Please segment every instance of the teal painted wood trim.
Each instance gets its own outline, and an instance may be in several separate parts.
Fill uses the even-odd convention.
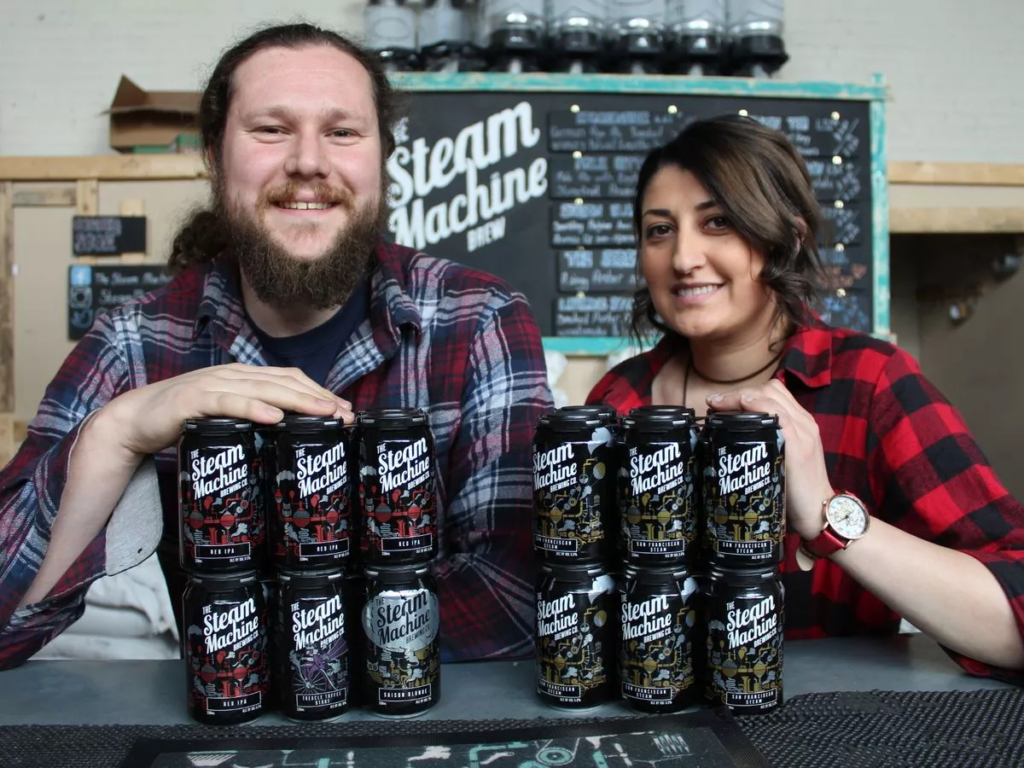
[[[811,81],[797,82],[751,78],[611,75],[605,74],[577,75],[550,73],[392,73],[388,76],[396,87],[411,91],[546,91],[590,93],[615,93],[734,96],[739,97],[831,99],[844,100],[882,100],[888,97],[888,87],[881,82],[869,85]]]
[[[883,338],[891,338],[891,310],[889,236],[889,205],[887,172],[886,105],[884,99],[875,99],[870,104],[872,211],[873,299],[873,335]],[[875,81],[881,85],[884,81],[883,76],[875,74]]]
[[[570,356],[606,356],[613,353],[624,351],[629,347],[631,340],[625,337],[544,337],[542,340],[545,351],[557,352]]]

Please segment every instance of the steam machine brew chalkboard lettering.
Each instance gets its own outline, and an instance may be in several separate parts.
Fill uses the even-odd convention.
[[[412,91],[408,118],[398,124],[396,151],[389,162],[392,208],[388,224],[391,236],[401,244],[496,274],[527,297],[544,336],[619,336],[627,333],[632,295],[637,285],[632,209],[636,180],[647,151],[673,138],[693,120],[741,112],[787,134],[807,163],[826,224],[820,240],[822,258],[840,291],[830,296],[824,312],[833,323],[872,331],[870,102],[860,101],[620,93],[483,91]]]

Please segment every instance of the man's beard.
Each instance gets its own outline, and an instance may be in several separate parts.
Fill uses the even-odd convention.
[[[332,188],[321,182],[309,186],[292,183],[264,194],[258,200],[255,212],[243,211],[229,202],[220,184],[215,185],[213,207],[230,244],[230,250],[250,287],[261,302],[278,309],[308,308],[322,310],[336,307],[344,303],[376,263],[375,247],[384,231],[388,208],[386,201],[386,174],[382,174],[382,188],[377,199],[368,201],[357,209],[352,195]],[[277,201],[297,199],[299,189],[313,193],[318,201],[334,203],[348,211],[349,217],[323,255],[307,260],[297,259],[275,241],[261,220],[262,214]],[[295,228],[317,226],[310,224],[300,225]]]

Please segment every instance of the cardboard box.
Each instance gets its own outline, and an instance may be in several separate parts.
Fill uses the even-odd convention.
[[[181,144],[178,137],[184,134],[198,135],[197,118],[201,95],[196,92],[146,91],[122,74],[114,100],[107,112],[110,116],[110,144],[112,148],[124,152],[132,152],[141,147],[166,147],[166,151],[174,151],[174,146]]]

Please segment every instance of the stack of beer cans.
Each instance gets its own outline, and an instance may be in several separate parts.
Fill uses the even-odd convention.
[[[701,429],[692,409],[654,405],[637,408],[620,419],[610,406],[569,406],[543,416],[534,437],[535,547],[543,565],[537,592],[537,691],[542,700],[556,707],[588,708],[620,696],[634,710],[671,713],[705,700],[742,712],[764,712],[782,704],[782,590],[777,570],[782,557],[784,493],[783,442],[777,419],[767,414],[710,412]]]
[[[256,428],[245,420],[214,418],[186,420],[178,447],[180,562],[190,576],[183,600],[183,641],[190,716],[203,723],[234,724],[253,720],[276,705],[290,720],[309,721],[337,719],[352,703],[361,703],[383,716],[413,716],[427,710],[440,699],[439,603],[428,565],[438,551],[434,447],[425,412],[414,409],[361,411],[354,429],[334,419],[289,414],[277,426]]]

